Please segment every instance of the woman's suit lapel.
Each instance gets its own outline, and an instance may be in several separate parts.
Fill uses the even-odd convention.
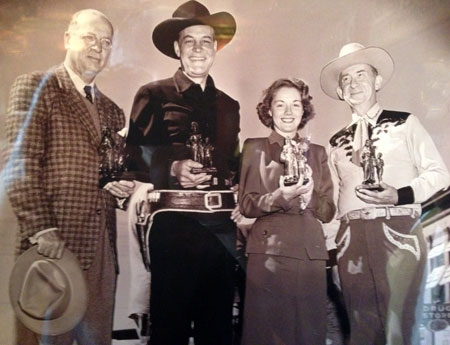
[[[263,138],[261,153],[260,167],[259,167],[261,178],[262,183],[266,191],[275,190],[278,186],[278,182],[279,176],[283,174],[284,168],[279,159],[280,158],[281,150],[280,146],[276,143],[272,142],[271,144],[268,138]]]

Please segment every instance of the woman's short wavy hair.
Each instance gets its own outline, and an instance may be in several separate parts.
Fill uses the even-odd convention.
[[[298,127],[300,129],[304,127],[308,121],[312,119],[315,114],[313,105],[311,102],[312,98],[309,94],[309,88],[307,84],[300,79],[294,78],[290,79],[286,78],[282,78],[273,82],[263,93],[262,101],[256,107],[258,116],[260,120],[265,126],[273,129],[273,119],[269,112],[274,95],[279,89],[285,87],[297,89],[301,96],[301,100],[304,111],[302,119]]]

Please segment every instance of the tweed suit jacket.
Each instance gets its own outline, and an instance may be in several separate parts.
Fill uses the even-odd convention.
[[[299,201],[298,197],[289,202],[283,198],[278,189],[280,176],[284,173],[284,167],[280,160],[280,156],[285,139],[274,130],[268,138],[255,138],[247,139],[244,144],[241,163],[239,195],[240,212],[247,217],[257,218],[247,238],[246,253],[266,254],[300,259],[323,260],[328,259],[322,227],[319,221],[326,223],[332,220],[335,210],[333,199],[333,186],[327,160],[327,155],[324,147],[312,143],[305,155],[308,163],[312,170],[312,176],[314,183],[312,197],[305,210],[300,212]]]
[[[63,65],[44,72],[36,72],[19,76],[11,88],[6,124],[6,133],[8,142],[7,159],[3,174],[6,188],[12,207],[18,219],[20,231],[16,250],[18,254],[30,247],[29,237],[47,228],[57,227],[68,248],[77,256],[83,269],[88,269],[95,254],[96,246],[103,230],[107,229],[112,246],[115,252],[115,200],[109,192],[99,188],[99,146],[101,139],[93,120],[81,96],[76,89]],[[123,128],[125,123],[123,111],[95,87],[95,99],[101,128],[108,127],[114,133]]]

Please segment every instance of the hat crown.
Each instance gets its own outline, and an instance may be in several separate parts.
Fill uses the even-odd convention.
[[[174,18],[195,18],[200,17],[209,16],[210,14],[209,10],[202,4],[194,0],[191,0],[179,6],[175,11],[172,16]]]
[[[63,270],[52,262],[47,260],[38,260],[31,264],[27,272],[21,288],[18,304],[25,313],[37,319],[44,319],[51,320],[60,317],[65,311],[69,303],[70,295],[70,284]]]
[[[23,325],[35,333],[52,336],[65,333],[74,328],[84,316],[87,306],[88,294],[84,274],[75,255],[69,249],[65,248],[62,256],[59,260],[46,258],[37,252],[37,246],[33,246],[19,256],[10,275],[9,292],[11,304],[17,317]]]
[[[357,43],[351,43],[344,45],[341,49],[339,55],[339,57],[344,57],[342,56],[348,55],[355,52],[365,48],[366,47],[361,44]]]

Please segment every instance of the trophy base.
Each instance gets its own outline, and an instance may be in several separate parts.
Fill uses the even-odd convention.
[[[284,180],[284,185],[286,186],[290,186],[294,185],[298,183],[299,179],[298,177],[285,177]],[[303,185],[307,184],[309,182],[309,178],[304,178],[303,183]]]
[[[194,174],[204,173],[209,174],[216,174],[217,172],[217,168],[213,167],[204,167],[200,168],[192,168],[191,171]]]
[[[204,167],[200,168],[192,168],[191,171],[194,174],[206,173],[208,175],[212,175],[210,180],[203,183],[201,184],[203,185],[212,186],[216,186],[220,183],[219,182],[217,175],[218,170],[214,167]]]
[[[362,184],[357,186],[356,185],[356,190],[358,191],[362,189],[373,191],[376,191],[380,192],[384,190],[384,188],[379,184]]]

